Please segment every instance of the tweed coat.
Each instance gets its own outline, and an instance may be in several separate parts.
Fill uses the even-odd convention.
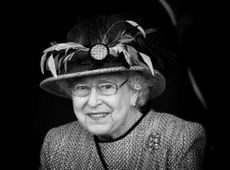
[[[41,164],[40,169],[45,170],[71,170],[75,169],[94,170],[106,169],[133,170],[135,169],[140,170],[162,170],[166,169],[173,170],[193,170],[201,168],[204,154],[205,142],[205,131],[202,125],[198,123],[188,121],[167,113],[159,113],[152,110],[145,115],[126,133],[117,139],[108,141],[101,141],[90,133],[76,121],[51,129],[46,135],[41,150]]]

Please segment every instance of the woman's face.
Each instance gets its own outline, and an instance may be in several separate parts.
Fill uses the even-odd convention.
[[[84,96],[72,95],[74,112],[78,119],[81,124],[90,132],[95,135],[100,136],[110,136],[114,138],[120,136],[123,132],[130,125],[130,121],[133,120],[134,115],[131,110],[131,103],[136,99],[137,95],[132,91],[131,91],[126,83],[124,83],[128,78],[119,74],[102,74],[104,75],[93,76],[82,78],[78,80],[75,84],[75,89],[85,90],[85,85],[90,86],[90,91],[88,95]],[[117,91],[117,93],[112,95],[106,96],[100,93],[99,87],[103,89],[100,90],[109,89],[110,87],[109,83],[116,84],[118,88],[121,84],[122,85]]]

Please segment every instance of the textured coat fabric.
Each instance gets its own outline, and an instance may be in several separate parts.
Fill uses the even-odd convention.
[[[143,116],[127,133],[115,140],[104,142],[93,136],[76,121],[51,129],[47,134],[44,140],[41,151],[41,165],[40,169],[45,170],[74,170],[78,169],[91,170],[115,169],[124,170],[150,170],[177,169],[182,170],[199,169],[201,168],[202,160],[204,155],[205,139],[205,133],[204,129],[200,124],[184,120],[170,114],[164,113],[158,113],[154,111],[150,111],[147,115]]]

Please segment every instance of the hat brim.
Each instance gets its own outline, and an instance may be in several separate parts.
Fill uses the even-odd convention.
[[[71,73],[59,75],[56,77],[50,77],[44,80],[40,83],[40,87],[46,91],[55,95],[66,98],[71,98],[69,91],[69,89],[62,83],[67,81],[65,80],[70,80],[74,78],[101,74],[119,72],[128,72],[132,71],[141,72],[147,75],[150,80],[154,84],[151,88],[151,95],[150,93],[151,98],[155,98],[161,95],[165,89],[166,85],[166,82],[164,77],[159,71],[155,70],[154,71],[154,77],[149,70],[143,67],[139,66],[132,66],[128,69],[122,66],[118,67],[115,67],[99,69],[86,71],[81,72]]]

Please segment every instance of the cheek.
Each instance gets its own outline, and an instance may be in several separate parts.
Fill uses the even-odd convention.
[[[84,100],[79,100],[79,98],[76,102],[76,99],[73,99],[72,103],[73,101],[73,106],[74,112],[77,118],[80,122],[85,122],[85,120],[86,118],[84,113],[83,110],[85,104],[83,103],[85,103]]]
[[[110,102],[114,104],[112,105],[114,109],[113,112],[112,116],[115,120],[123,118],[129,111],[130,107],[130,99],[129,94],[123,93],[122,95],[117,98],[117,99],[112,102]]]

